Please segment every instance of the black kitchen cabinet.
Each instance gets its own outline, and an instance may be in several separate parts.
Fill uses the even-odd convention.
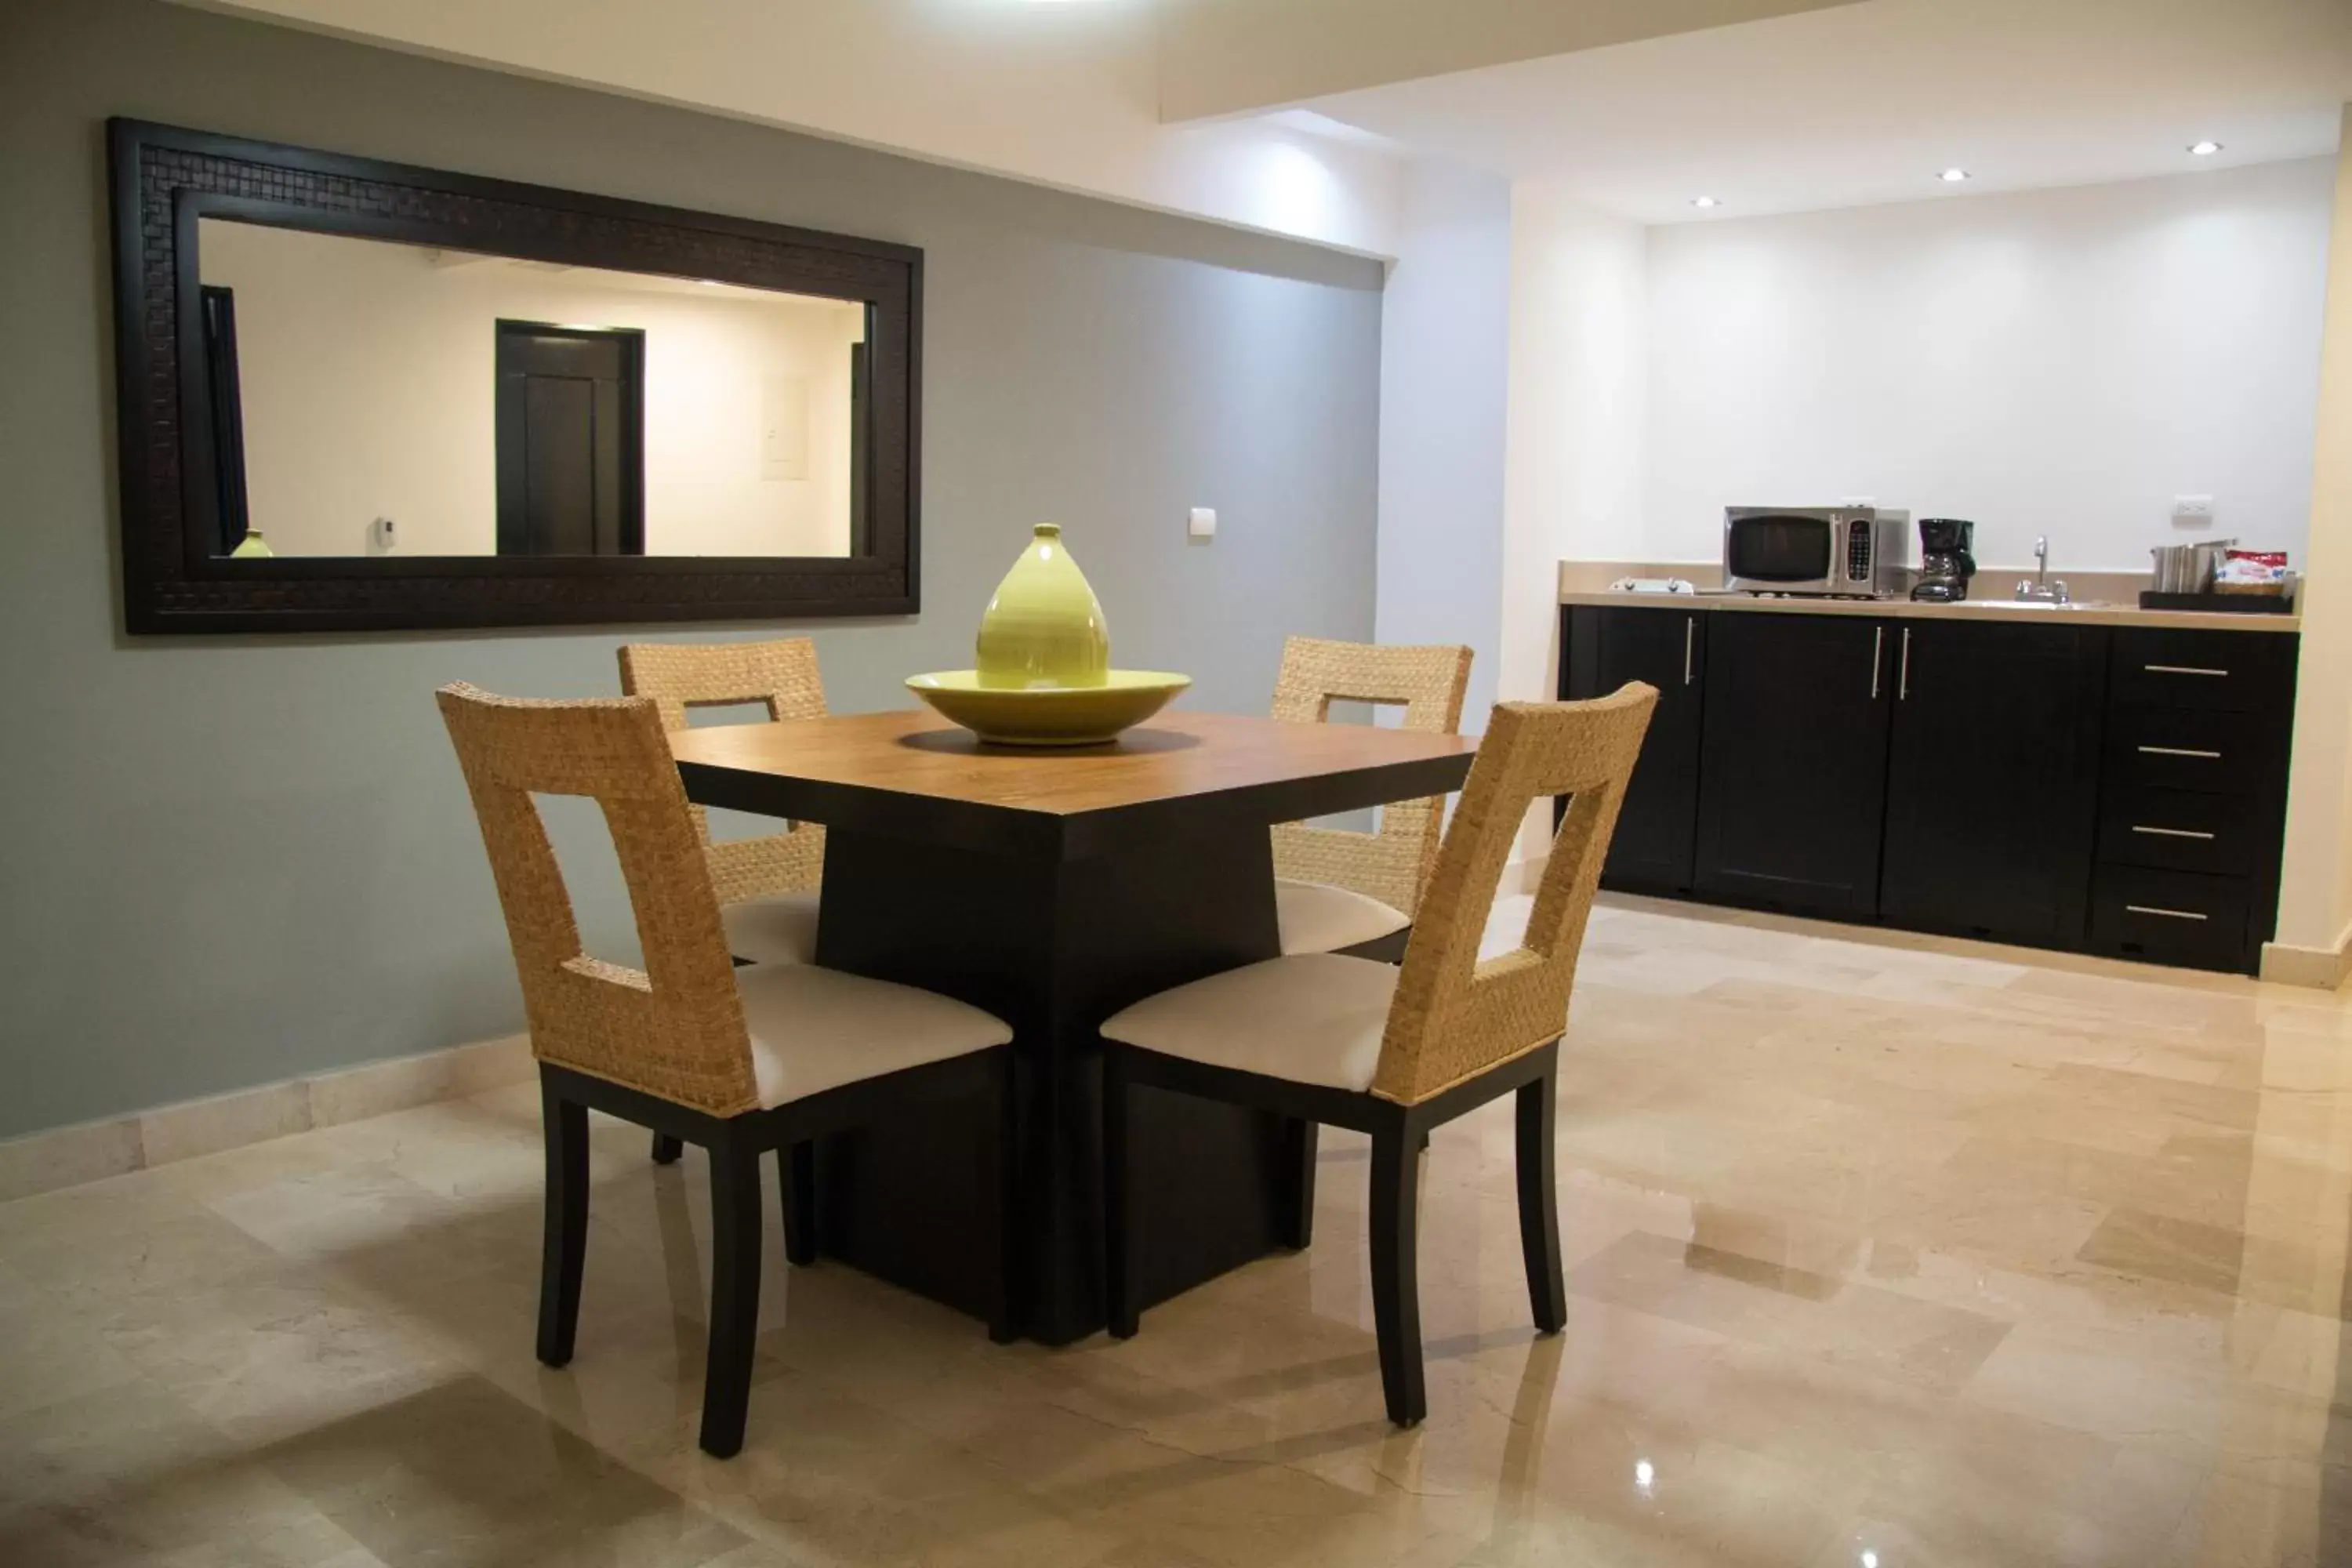
[[[1629,681],[1645,681],[1660,695],[1619,818],[1604,869],[1604,886],[1626,890],[1669,894],[1689,892],[1693,882],[1706,638],[1710,616],[1693,609],[1660,605],[1620,608],[1573,608],[1564,611],[1561,697],[1571,700],[1602,697]]]
[[[1750,612],[1715,616],[1706,661],[1694,887],[1701,895],[1836,918],[1870,919],[1877,914],[1890,710],[1894,704],[1891,626],[1863,617]]]
[[[1923,619],[1888,626],[1895,684],[1880,913],[1890,924],[2039,945],[2077,946],[2084,938],[2097,828],[2107,637],[2103,628],[2003,623],[1964,625]]]

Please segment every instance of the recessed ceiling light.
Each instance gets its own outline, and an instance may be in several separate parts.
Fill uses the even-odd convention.
[[[2211,140],[2201,140],[2189,146],[2188,150],[2192,155],[2208,156],[2217,153],[2222,150],[2222,144]]]
[[[1946,183],[1958,183],[1966,181],[1971,177],[1969,171],[1956,166],[1944,169],[1938,175],[1939,180]]]
[[[1709,195],[1700,195],[1692,198],[1690,205],[1697,208],[1714,208],[1719,205],[1718,199]]]

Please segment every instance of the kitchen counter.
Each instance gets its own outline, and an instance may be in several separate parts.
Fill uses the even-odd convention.
[[[2197,630],[2293,633],[2299,631],[2300,615],[2242,614],[2141,609],[2132,603],[2084,601],[2064,606],[2017,603],[2003,597],[1974,598],[1956,604],[1916,602],[1906,598],[1865,600],[1794,596],[1764,596],[1707,590],[1688,595],[1601,591],[1561,591],[1560,605],[1611,607],[1652,607],[1694,611],[1944,620],[1953,622],[2019,622]]]

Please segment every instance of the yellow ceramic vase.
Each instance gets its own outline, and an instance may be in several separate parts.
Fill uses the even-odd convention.
[[[1032,542],[1000,584],[981,621],[975,651],[978,685],[989,689],[1099,688],[1109,679],[1109,644],[1103,612],[1092,588],[1062,543],[1057,524],[1037,524]]]

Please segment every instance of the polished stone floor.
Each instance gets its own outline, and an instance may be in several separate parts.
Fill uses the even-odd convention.
[[[1507,1105],[1448,1128],[1427,1156],[1422,1289],[1431,1420],[1402,1435],[1383,1423],[1361,1243],[1363,1143],[1326,1134],[1316,1247],[1259,1263],[1154,1311],[1131,1342],[992,1348],[977,1325],[836,1266],[770,1268],[749,1447],[726,1464],[694,1448],[706,1262],[700,1165],[656,1170],[636,1131],[602,1124],[580,1356],[561,1373],[530,1358],[541,1175],[534,1092],[520,1089],[302,1135],[0,1205],[0,1564],[34,1568],[139,1563],[189,1568],[758,1568],[784,1564],[1764,1565],[2313,1564],[2352,1562],[2352,1398],[2345,1329],[2352,1211],[2352,1005],[2312,991],[1618,903],[1595,915],[1566,1050],[1559,1132],[1570,1319],[1560,1337],[1532,1335],[1515,1232]]]

